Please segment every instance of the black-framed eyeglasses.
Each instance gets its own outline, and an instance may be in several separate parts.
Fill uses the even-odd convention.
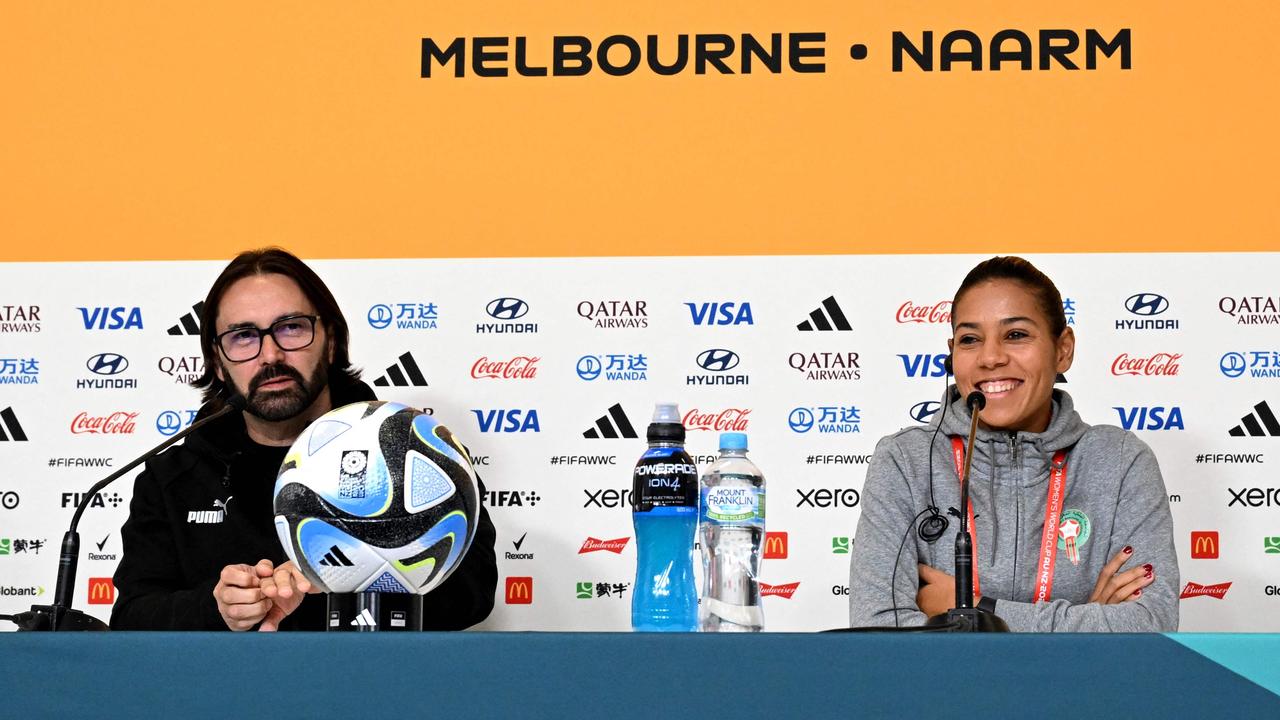
[[[306,348],[314,341],[317,316],[311,315],[296,315],[282,318],[273,322],[269,328],[260,328],[253,326],[234,328],[216,336],[216,343],[228,361],[237,363],[252,360],[260,355],[264,335],[270,335],[281,350],[294,351]]]

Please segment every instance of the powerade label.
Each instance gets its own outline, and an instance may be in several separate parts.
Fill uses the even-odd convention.
[[[633,475],[633,511],[638,512],[647,512],[655,508],[682,507],[695,511],[698,506],[698,475],[697,468],[685,450],[678,447],[661,447],[647,450],[635,467]]]
[[[721,524],[752,525],[763,525],[765,512],[765,494],[762,488],[750,486],[718,486],[703,489],[701,495],[701,519],[705,522],[713,522]],[[732,475],[721,475],[722,479],[736,477]],[[741,476],[748,482],[752,481],[747,476]]]

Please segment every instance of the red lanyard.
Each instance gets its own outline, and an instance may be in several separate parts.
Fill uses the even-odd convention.
[[[1039,562],[1037,566],[1037,588],[1033,602],[1050,601],[1058,546],[1059,523],[1065,498],[1064,494],[1067,475],[1066,454],[1064,450],[1058,450],[1053,456],[1042,536]],[[978,541],[972,503],[970,502],[968,510],[968,525],[973,547],[974,595],[981,595],[978,573]],[[963,481],[965,447],[963,439],[954,435],[951,439],[958,480]]]

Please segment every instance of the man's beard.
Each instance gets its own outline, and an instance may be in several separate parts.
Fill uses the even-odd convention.
[[[292,419],[305,412],[328,386],[329,364],[326,358],[321,359],[310,378],[304,378],[298,370],[284,363],[267,366],[250,380],[248,393],[232,384],[232,388],[246,398],[246,412],[266,421],[274,422]],[[292,378],[297,383],[282,389],[260,392],[259,385],[283,376]],[[223,373],[230,380],[230,373]]]

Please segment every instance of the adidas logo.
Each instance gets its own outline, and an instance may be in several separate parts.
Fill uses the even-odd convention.
[[[356,618],[351,621],[350,625],[362,628],[376,628],[377,624],[369,608],[365,608]]]
[[[0,412],[0,441],[27,441],[28,439],[11,406],[7,408]]]
[[[797,329],[801,331],[830,331],[834,330],[843,331],[851,331],[852,329],[842,310],[832,295],[822,301],[822,306],[814,310],[809,315],[810,319],[797,324]]]
[[[333,567],[351,567],[355,564],[343,553],[337,545],[333,545],[330,549],[319,562],[319,565]]]
[[[1229,431],[1229,435],[1235,437],[1242,437],[1246,436],[1255,437],[1280,437],[1280,422],[1273,413],[1267,402],[1263,401],[1254,406],[1254,413],[1244,416],[1241,420],[1241,424],[1234,427]]]
[[[200,335],[200,330],[199,319],[202,313],[204,302],[200,301],[193,305],[192,312],[182,316],[178,324],[173,326],[168,329],[167,334],[172,336],[189,335]]]
[[[399,356],[399,362],[388,367],[385,375],[375,380],[373,385],[383,387],[391,386],[404,387],[410,386],[427,387],[428,383],[409,351]]]
[[[619,438],[636,439],[638,436],[620,404],[616,403],[608,409],[607,414],[597,419],[594,427],[583,432],[583,437],[590,439],[615,439]]]

